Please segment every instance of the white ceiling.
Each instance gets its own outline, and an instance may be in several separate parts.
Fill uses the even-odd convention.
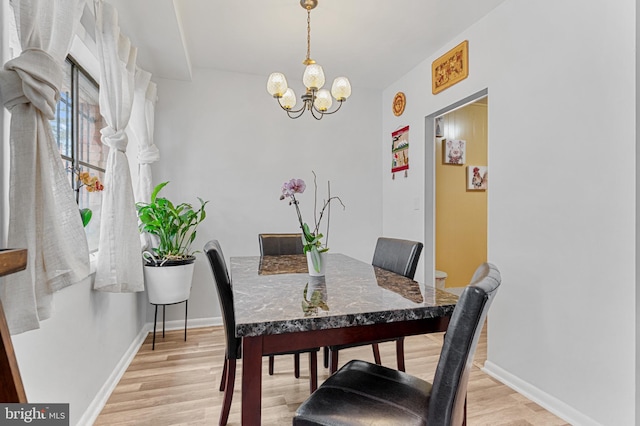
[[[118,9],[121,30],[138,48],[138,64],[158,77],[183,80],[190,80],[192,68],[208,68],[266,76],[275,71],[283,72],[291,80],[300,80],[304,69],[302,62],[306,54],[306,12],[299,4],[299,0],[255,0],[246,2],[235,0],[107,0]],[[459,34],[505,0],[370,0],[357,2],[353,0],[319,0],[318,7],[311,12],[311,57],[323,66],[328,83],[341,74],[348,77],[354,87],[383,89],[442,47],[452,47],[461,41]]]

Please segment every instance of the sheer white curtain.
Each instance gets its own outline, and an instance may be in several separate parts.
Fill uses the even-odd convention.
[[[137,202],[149,202],[153,188],[151,164],[159,160],[160,156],[158,148],[153,142],[154,118],[157,95],[157,85],[150,81],[151,73],[138,68],[135,75],[135,93],[130,128],[138,143],[138,178],[135,193]],[[152,236],[146,233],[140,235],[142,250],[147,250],[153,246]]]
[[[100,67],[100,90],[99,101],[101,113],[105,120],[107,126],[101,130],[103,143],[110,148],[107,160],[102,205],[98,262],[94,287],[97,290],[113,292],[135,292],[144,290],[143,275],[136,210],[129,165],[126,155],[128,140],[125,130],[129,121],[133,102],[135,66],[137,50],[131,46],[130,41],[119,32],[117,10],[108,3],[99,0],[95,2],[96,10],[96,38]]]
[[[11,0],[23,52],[20,56],[7,62],[0,72],[0,97],[5,107],[11,111],[10,144],[10,184],[9,195],[10,211],[8,241],[10,248],[28,248],[28,264],[26,270],[6,277],[0,288],[0,294],[11,333],[15,334],[38,328],[40,320],[50,318],[52,293],[69,285],[80,282],[89,276],[89,260],[87,242],[75,200],[48,120],[53,118],[63,76],[62,67],[84,4],[83,0]]]

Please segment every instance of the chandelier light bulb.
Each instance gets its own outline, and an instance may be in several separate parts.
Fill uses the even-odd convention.
[[[307,65],[304,72],[303,79],[304,86],[311,90],[318,90],[322,88],[325,82],[325,78],[323,68],[318,64],[314,64]]]
[[[269,94],[273,96],[278,98],[284,95],[288,88],[286,77],[281,73],[275,72],[270,75],[268,79],[267,86],[267,90]]]
[[[351,86],[349,81],[347,77],[337,77],[332,84],[331,93],[335,99],[339,101],[343,101],[347,99],[351,94]]]
[[[320,111],[324,112],[331,108],[332,103],[332,99],[329,91],[325,89],[322,89],[317,92],[315,101],[314,102],[314,106]]]
[[[279,100],[280,103],[282,107],[288,110],[289,110],[295,107],[296,103],[296,96],[294,92],[291,88],[288,88],[283,95]]]

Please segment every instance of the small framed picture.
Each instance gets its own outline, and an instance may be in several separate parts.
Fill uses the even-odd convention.
[[[465,164],[465,153],[466,141],[462,140],[457,140],[443,139],[443,164],[452,164],[461,165]]]
[[[443,121],[444,116],[440,116],[440,117],[435,118],[435,137],[442,137],[444,136]]]
[[[486,190],[488,186],[488,171],[486,166],[467,166],[467,190]]]

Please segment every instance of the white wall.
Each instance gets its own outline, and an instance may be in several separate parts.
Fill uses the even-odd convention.
[[[299,228],[294,207],[279,199],[282,183],[292,178],[303,178],[307,184],[307,191],[299,197],[304,220],[312,223],[313,199],[313,169],[318,177],[318,201],[326,196],[326,182],[330,179],[332,195],[340,196],[346,206],[344,211],[336,204],[332,204],[329,245],[332,252],[340,252],[370,262],[377,237],[382,230],[380,184],[380,153],[375,149],[381,129],[379,120],[380,92],[354,87],[353,94],[338,113],[316,121],[307,114],[295,120],[289,119],[266,91],[266,77],[218,71],[195,69],[192,82],[158,79],[158,100],[156,111],[155,141],[161,153],[161,160],[152,167],[156,183],[167,180],[171,183],[161,192],[176,202],[198,202],[196,196],[210,201],[207,207],[208,218],[200,226],[194,247],[200,250],[209,239],[219,239],[226,256],[259,255],[258,234],[262,232],[297,232]],[[192,295],[189,304],[190,318],[206,318],[219,316],[219,309],[209,265],[201,254],[196,262]],[[167,311],[167,318],[182,319],[183,308],[179,306]],[[290,80],[290,84],[300,92],[303,83]]]
[[[636,299],[635,242],[636,152],[635,55],[636,6],[634,0],[582,2],[578,0],[530,2],[508,0],[383,92],[383,152],[390,134],[400,124],[412,125],[411,141],[424,141],[424,117],[486,87],[489,93],[489,259],[501,269],[504,283],[490,313],[488,371],[522,390],[574,424],[632,425],[636,420]],[[399,201],[421,196],[420,183],[384,180],[383,185],[383,233],[417,235],[433,223],[430,213],[423,217]],[[431,62],[464,39],[469,39],[469,78],[437,95],[431,95]],[[430,166],[420,162],[425,155],[418,142],[411,145],[412,175],[430,176]],[[385,108],[399,89],[407,94],[407,111],[399,120]],[[424,145],[433,150],[431,135]]]

